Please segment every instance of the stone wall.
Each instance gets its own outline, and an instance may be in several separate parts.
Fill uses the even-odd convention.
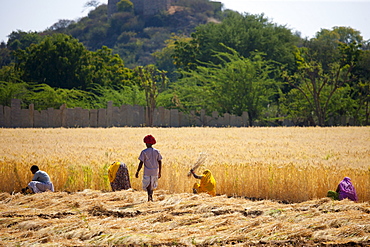
[[[83,127],[122,127],[126,126],[131,127],[136,127],[149,126],[146,107],[139,106],[123,105],[119,107],[113,106],[113,102],[108,102],[106,109],[83,109],[78,107],[71,109],[63,105],[58,109],[50,108],[41,111],[35,110],[32,103],[28,109],[21,109],[21,102],[17,99],[13,99],[11,103],[11,107],[0,105],[0,127],[13,128],[51,128],[64,127],[68,128]],[[158,127],[177,127],[200,126],[209,126],[216,127],[233,126],[237,127],[248,126],[248,116],[246,112],[241,116],[236,116],[228,114],[224,114],[224,116],[219,116],[218,112],[213,112],[211,116],[207,116],[203,109],[198,115],[193,112],[189,114],[185,114],[175,109],[167,109],[159,107],[154,110],[153,119],[153,126]]]
[[[68,128],[85,127],[140,127],[149,126],[148,116],[148,112],[146,107],[135,105],[123,105],[119,107],[113,106],[113,102],[108,102],[106,109],[93,109],[89,110],[78,107],[71,109],[63,105],[58,109],[50,108],[41,111],[35,110],[33,104],[29,105],[28,109],[21,109],[21,101],[17,99],[13,99],[11,103],[11,107],[0,105],[0,128],[53,128],[64,127]],[[167,109],[159,107],[154,110],[153,117],[153,127],[185,127],[198,126],[221,127],[248,127],[249,125],[247,112],[243,112],[242,116],[236,116],[227,113],[221,116],[215,111],[209,117],[203,109],[198,113],[193,112],[186,114],[175,109]],[[335,118],[331,118],[328,123],[329,126],[356,126],[355,119],[343,116]],[[282,120],[268,125],[271,126],[292,126],[296,125],[292,121],[285,119],[280,119]],[[310,122],[303,124],[299,124],[299,126],[310,126]],[[257,123],[253,123],[253,126],[264,126]]]

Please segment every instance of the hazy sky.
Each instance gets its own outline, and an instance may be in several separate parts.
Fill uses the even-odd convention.
[[[269,20],[275,23],[286,26],[294,31],[300,32],[302,37],[307,37],[311,38],[322,28],[331,29],[335,26],[346,26],[360,31],[365,40],[370,40],[370,0],[358,0],[354,1],[342,0],[328,0],[324,1],[314,0],[287,0],[283,1],[279,0],[221,0],[225,8],[235,10],[242,13],[259,14],[264,13]],[[75,20],[88,14],[89,10],[83,7],[88,0],[0,0],[0,41],[7,41],[7,36],[13,31],[19,30],[26,31],[42,31],[51,26],[59,20],[64,19]],[[107,3],[109,0],[100,0],[100,3]]]

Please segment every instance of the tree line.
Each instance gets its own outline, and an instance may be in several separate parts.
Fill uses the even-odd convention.
[[[8,42],[0,45],[0,105],[9,105],[12,98],[20,98],[25,106],[32,102],[38,110],[59,106],[64,103],[69,107],[100,108],[105,106],[107,101],[113,101],[116,105],[129,104],[145,105],[152,109],[158,106],[178,109],[185,112],[205,110],[209,115],[214,111],[239,115],[245,111],[249,114],[250,125],[280,125],[284,119],[289,119],[297,125],[326,126],[331,119],[352,118],[356,125],[369,125],[370,77],[370,42],[363,39],[360,32],[348,27],[334,27],[330,30],[322,29],[311,39],[301,37],[284,26],[275,24],[262,14],[254,15],[227,10],[219,12],[206,0],[203,7],[209,10],[204,16],[198,17],[198,22],[184,25],[176,31],[171,23],[166,27],[163,20],[180,20],[177,16],[188,16],[187,20],[194,20],[186,1],[178,1],[184,6],[177,6],[180,13],[175,16],[163,12],[149,20],[134,13],[129,0],[122,0],[118,6],[119,11],[110,19],[106,17],[106,5],[98,6],[79,22],[61,21],[42,33],[17,31],[10,34]],[[90,35],[96,29],[111,31],[109,38]],[[144,43],[157,44],[155,49],[145,49],[149,53],[137,52]],[[132,24],[142,22],[141,28],[132,29]],[[115,15],[132,17],[117,20]],[[77,30],[84,30],[85,36],[78,34]],[[121,38],[131,32],[130,37]],[[204,20],[212,17],[212,22]],[[165,32],[165,38],[159,36]]]

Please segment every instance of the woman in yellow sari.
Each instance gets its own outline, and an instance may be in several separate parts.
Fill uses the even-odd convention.
[[[210,170],[208,170],[208,169],[204,171],[202,175],[199,176],[194,173],[194,170],[190,170],[190,171],[193,175],[195,178],[200,179],[200,183],[195,183],[193,187],[193,192],[197,194],[198,193],[207,193],[212,196],[216,196],[216,182]]]
[[[119,162],[113,162],[108,169],[108,177],[113,191],[126,190],[130,188],[131,188],[129,173],[126,164]]]

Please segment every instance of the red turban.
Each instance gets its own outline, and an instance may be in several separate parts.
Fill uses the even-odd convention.
[[[155,138],[151,135],[148,135],[144,137],[144,143],[151,144],[153,145],[157,143],[156,142]]]

